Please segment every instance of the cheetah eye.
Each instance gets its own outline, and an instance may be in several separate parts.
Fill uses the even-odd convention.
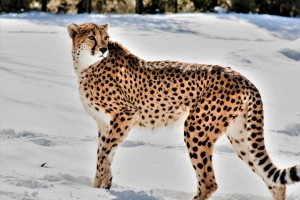
[[[94,36],[89,36],[88,38],[91,40],[95,40]]]
[[[104,39],[106,42],[109,38],[109,36],[105,36]]]

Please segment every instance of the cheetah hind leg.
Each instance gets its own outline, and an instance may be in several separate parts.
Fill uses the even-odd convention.
[[[213,130],[204,132],[197,124],[195,129],[194,124],[193,117],[188,117],[185,123],[184,134],[184,138],[193,168],[194,168],[197,180],[197,188],[196,193],[192,199],[195,200],[206,200],[217,190],[218,186],[215,178],[212,160],[212,156],[214,147],[215,140],[222,134],[214,134]],[[191,116],[194,114],[192,110],[190,114]]]
[[[286,185],[276,186],[271,186],[269,183],[265,182],[272,196],[273,200],[285,200],[286,198]]]
[[[233,148],[240,159],[244,161],[251,169],[255,173],[264,181],[272,196],[273,200],[286,200],[286,186],[284,185],[280,186],[272,185],[265,180],[266,176],[269,172],[268,170],[272,169],[276,169],[275,166],[270,159],[266,150],[265,147],[263,135],[263,115],[255,115],[256,122],[252,120],[254,115],[246,109],[242,112],[241,112],[232,125],[228,127],[227,133],[226,133],[231,143]]]

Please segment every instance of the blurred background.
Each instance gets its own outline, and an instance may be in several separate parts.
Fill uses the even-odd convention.
[[[89,13],[128,13],[149,14],[193,12],[212,12],[225,13],[229,12],[242,13],[249,13],[268,14],[289,17],[299,17],[300,4],[300,0],[0,0],[0,13],[7,13],[14,12],[18,13],[36,10],[51,13],[66,14]]]

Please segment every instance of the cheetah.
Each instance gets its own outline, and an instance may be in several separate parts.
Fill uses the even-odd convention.
[[[115,150],[134,126],[141,126],[152,129],[162,126],[171,126],[180,118],[184,118],[184,139],[197,180],[197,189],[193,199],[201,200],[208,199],[218,188],[215,178],[212,160],[214,146],[217,139],[225,132],[230,141],[236,154],[265,182],[274,200],[284,200],[286,196],[286,185],[300,181],[300,165],[295,166],[280,170],[271,160],[266,150],[264,140],[264,128],[263,103],[258,89],[244,76],[228,67],[224,68],[216,65],[193,64],[173,61],[156,61],[152,62],[146,61],[133,54],[118,42],[110,41],[108,33],[108,24],[100,25],[89,23],[78,25],[70,22],[67,27],[69,35],[72,40],[72,53],[74,69],[78,77],[79,92],[81,101],[87,113],[96,120],[98,128],[98,143],[96,173],[93,187],[110,189],[112,182],[112,175],[110,167],[112,163]]]

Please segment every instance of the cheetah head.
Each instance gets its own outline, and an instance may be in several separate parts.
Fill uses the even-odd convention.
[[[72,40],[72,55],[74,63],[75,71],[76,69],[76,64],[78,68],[86,68],[108,56],[108,46],[109,36],[107,32],[108,24],[103,25],[99,25],[90,23],[79,25],[73,23],[67,24],[67,28],[69,35]]]

